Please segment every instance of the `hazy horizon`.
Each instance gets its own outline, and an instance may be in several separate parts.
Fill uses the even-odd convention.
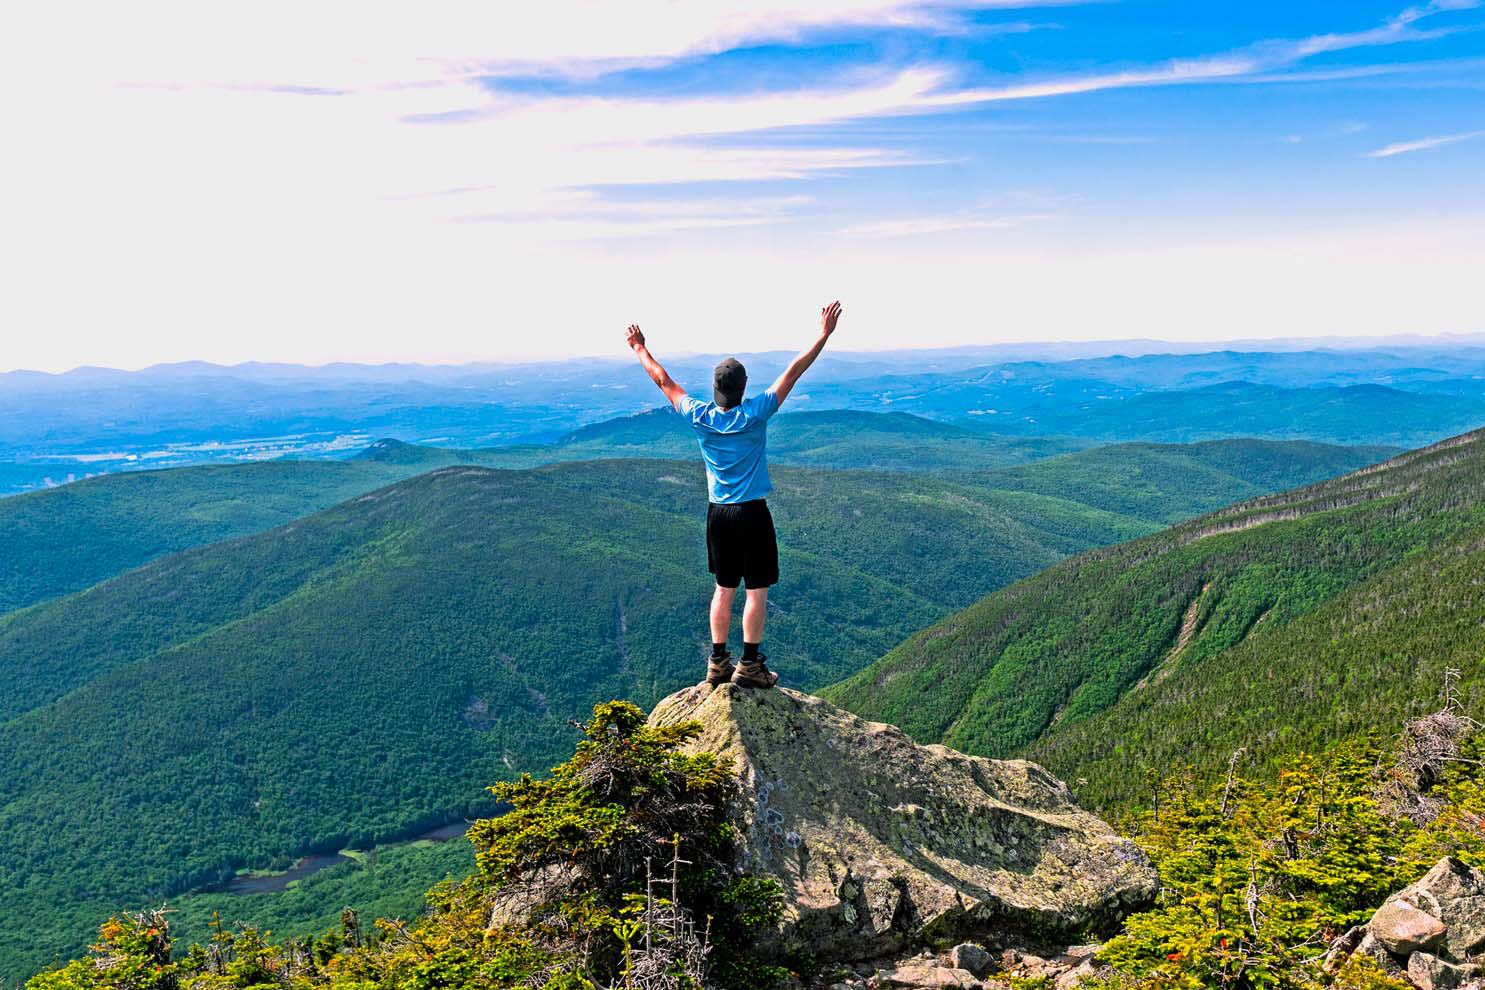
[[[1114,338],[1102,340],[1028,340],[939,346],[875,348],[831,347],[830,356],[837,359],[876,359],[897,354],[959,356],[1013,352],[1041,353],[1046,356],[1014,356],[1004,359],[1057,361],[1119,356],[1138,357],[1166,354],[1190,355],[1221,352],[1279,352],[1463,346],[1485,346],[1485,332],[1412,334],[1258,337],[1212,340],[1144,338]],[[536,355],[521,359],[491,360],[481,358],[455,362],[412,360],[371,361],[345,358],[316,363],[252,358],[230,363],[194,358],[156,362],[125,367],[88,363],[53,369],[30,367],[0,367],[0,375],[35,374],[57,377],[87,370],[132,373],[162,368],[202,365],[229,370],[246,367],[278,367],[314,370],[337,367],[414,368],[515,367],[589,361],[624,363],[634,360],[626,347],[602,354]],[[773,348],[764,350],[711,351],[677,350],[663,356],[673,360],[690,360],[728,353],[745,356],[784,355],[794,353],[790,348]]]

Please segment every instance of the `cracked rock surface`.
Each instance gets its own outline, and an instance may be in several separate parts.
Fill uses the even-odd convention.
[[[784,689],[760,690],[698,685],[661,700],[649,719],[654,725],[699,720],[704,729],[691,748],[730,756],[742,782],[742,796],[732,814],[743,844],[741,868],[779,880],[789,901],[777,948],[832,960],[868,959],[919,944],[947,947],[966,938],[1052,942],[1110,930],[1128,913],[1152,902],[1157,874],[1142,852],[1095,816],[1078,808],[1066,786],[1035,763],[970,757],[939,745],[919,745],[896,727],[867,721],[814,697]]]

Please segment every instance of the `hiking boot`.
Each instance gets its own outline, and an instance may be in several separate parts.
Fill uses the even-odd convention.
[[[750,663],[746,662],[738,666],[731,678],[731,683],[740,687],[768,689],[774,686],[779,676],[767,668],[766,663],[767,656],[759,653],[755,662]]]
[[[736,668],[731,661],[732,655],[729,651],[718,657],[711,657],[708,662],[706,683],[713,686],[718,686],[728,682],[733,678]]]

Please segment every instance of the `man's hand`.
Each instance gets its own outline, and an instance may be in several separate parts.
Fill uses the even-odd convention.
[[[679,409],[681,400],[685,397],[685,391],[677,384],[647,350],[644,336],[638,325],[632,324],[627,329],[627,342],[637,355],[642,365],[652,380],[660,389],[675,408]]]
[[[821,310],[821,326],[823,336],[828,337],[833,333],[836,328],[837,322],[842,311],[840,302],[836,301]]]
[[[838,300],[823,308],[821,312],[821,332],[814,344],[795,358],[774,383],[771,389],[780,404],[786,399],[799,379],[820,354],[835,329],[842,310]]]

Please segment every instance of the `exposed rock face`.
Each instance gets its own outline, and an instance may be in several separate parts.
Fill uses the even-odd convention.
[[[699,720],[704,730],[692,748],[732,757],[744,789],[733,819],[743,836],[743,868],[780,881],[789,903],[779,948],[812,952],[819,959],[866,959],[922,942],[947,948],[960,938],[1052,940],[1112,927],[1128,912],[1150,903],[1156,890],[1156,873],[1139,848],[1075,805],[1066,786],[1034,763],[974,758],[940,746],[920,746],[895,727],[866,721],[816,698],[783,689],[755,690],[700,685],[665,698],[649,717],[654,725]]]
[[[1406,977],[1412,984],[1425,990],[1479,986],[1484,975],[1476,960],[1485,948],[1485,874],[1452,857],[1441,859],[1424,877],[1391,896],[1366,924],[1344,934],[1332,947],[1326,967],[1335,969],[1351,951],[1375,957],[1387,973]]]

